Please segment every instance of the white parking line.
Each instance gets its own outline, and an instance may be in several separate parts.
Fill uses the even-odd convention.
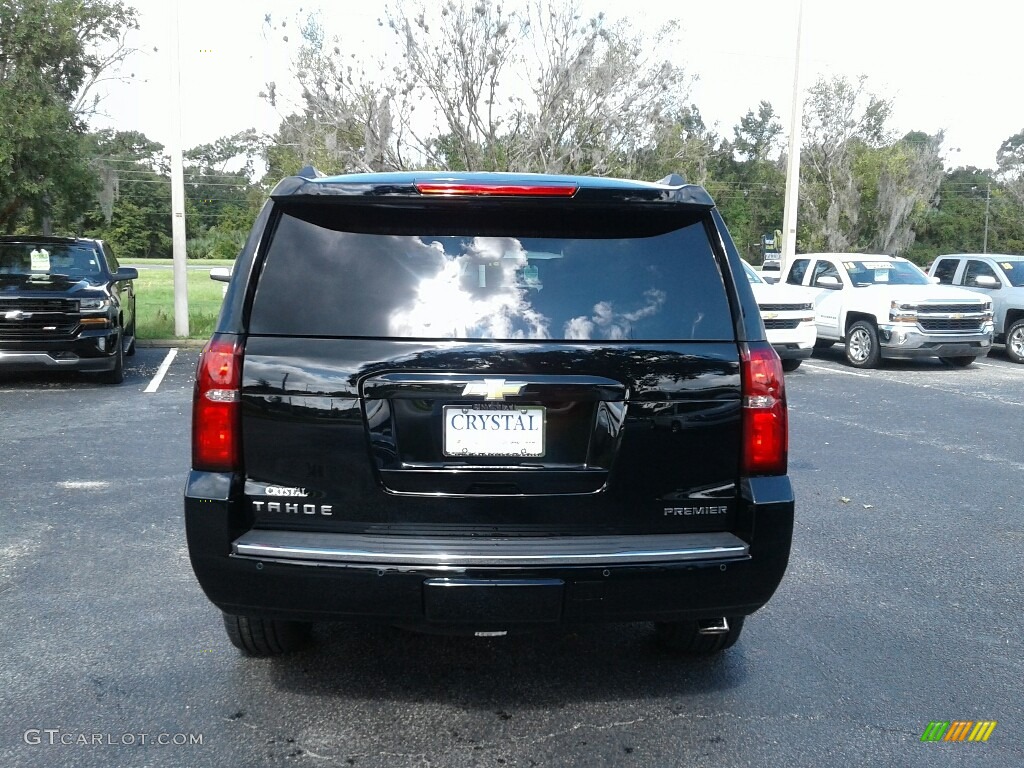
[[[61,487],[70,490],[82,489],[87,490],[100,490],[108,488],[110,484],[108,481],[64,481],[57,484]]]
[[[809,364],[805,362],[803,363],[803,367],[827,372],[860,377],[870,377],[869,374],[860,373],[827,367]]]
[[[985,363],[975,362],[976,365],[986,367],[1000,367],[993,364]]]
[[[171,348],[158,369],[153,379],[144,391],[144,393],[152,393],[156,392],[168,370],[177,353],[177,348]]]

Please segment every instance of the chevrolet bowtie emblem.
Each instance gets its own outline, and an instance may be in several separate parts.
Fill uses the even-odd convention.
[[[525,383],[508,383],[503,379],[485,379],[481,381],[474,381],[467,384],[462,392],[462,396],[482,396],[487,400],[503,400],[508,396],[518,395],[526,385]]]

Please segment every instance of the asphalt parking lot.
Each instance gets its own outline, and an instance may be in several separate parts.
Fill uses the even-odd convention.
[[[184,542],[181,493],[187,469],[191,378],[198,350],[180,350],[154,392],[152,382],[168,350],[139,349],[121,386],[107,387],[71,376],[0,376],[0,701],[0,766],[247,766],[283,764],[329,766],[1017,766],[1024,763],[1024,579],[1024,517],[1022,513],[1024,370],[997,352],[964,370],[933,362],[891,363],[878,372],[848,368],[837,346],[788,375],[791,433],[790,471],[797,491],[797,523],[790,569],[773,602],[749,620],[738,646],[712,660],[680,660],[655,651],[647,625],[627,625],[507,638],[448,638],[344,625],[318,626],[314,648],[285,660],[246,660],[229,645],[215,610],[193,579]],[[998,721],[987,743],[921,742],[926,725],[933,721]]]

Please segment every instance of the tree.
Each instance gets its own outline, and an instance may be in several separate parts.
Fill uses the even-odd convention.
[[[937,207],[928,213],[918,231],[918,237],[912,252],[912,258],[919,263],[926,263],[937,255],[952,253],[981,253],[986,245],[990,253],[1024,253],[1024,219],[1021,215],[1019,201],[1000,179],[998,171],[968,167],[962,167],[946,172],[939,189]]]
[[[513,69],[525,71],[532,96],[529,102],[509,96],[516,107],[510,117],[510,169],[560,173],[610,174],[628,171],[636,157],[687,108],[691,78],[683,69],[657,54],[673,45],[676,25],[661,28],[651,39],[633,32],[624,21],[613,25],[600,13],[584,22],[579,0],[569,0],[561,4],[533,1],[523,24],[523,40],[533,48],[529,53],[516,52]]]
[[[329,40],[318,15],[310,12],[299,24],[300,44],[292,63],[293,75],[301,93],[299,109],[283,118],[276,136],[266,146],[268,177],[274,179],[293,173],[309,163],[328,173],[336,173],[400,169],[408,165],[403,153],[408,147],[402,126],[393,115],[403,110],[407,94],[398,88],[399,71],[387,71],[381,61],[374,65],[351,52],[346,55],[339,38]],[[273,106],[278,106],[280,98],[276,82],[270,82],[260,95]],[[269,14],[265,23],[274,31],[287,26],[286,19],[275,23]]]
[[[403,58],[403,93],[418,95],[436,111],[446,144],[440,145],[441,153],[430,153],[435,160],[444,157],[446,166],[466,170],[500,170],[508,167],[508,142],[514,142],[520,129],[513,105],[515,98],[502,97],[501,82],[517,63],[516,44],[529,30],[529,22],[517,11],[506,12],[500,4],[484,0],[472,4],[447,0],[437,13],[428,13],[426,6],[405,4],[387,9],[388,24],[398,39]]]
[[[821,78],[809,89],[802,118],[805,141],[802,151],[801,204],[805,224],[804,245],[806,250],[823,250],[841,252],[855,248],[861,234],[860,212],[861,198],[854,172],[854,162],[860,150],[887,145],[889,138],[886,123],[892,111],[892,103],[866,91],[864,76],[853,82],[843,76],[829,79]]]
[[[873,252],[901,255],[913,245],[916,236],[915,227],[922,223],[927,213],[934,205],[944,175],[940,152],[943,136],[941,131],[934,135],[917,132],[909,133],[893,145],[873,152],[879,157],[874,213],[874,235],[869,246]]]
[[[688,182],[704,185],[709,183],[715,158],[731,151],[723,142],[717,132],[707,127],[697,106],[689,104],[677,109],[663,121],[647,146],[638,148],[626,148],[620,165],[625,167],[625,175],[651,179],[658,179],[672,173],[681,174]]]
[[[748,162],[764,162],[778,150],[783,129],[778,117],[770,103],[766,101],[760,101],[756,116],[751,109],[743,116],[734,128],[733,148],[740,158]]]
[[[996,154],[998,172],[997,176],[1004,186],[1006,191],[1019,205],[1024,206],[1024,129],[1022,131],[1007,138],[1001,145]]]
[[[186,216],[190,237],[195,237],[211,229],[223,229],[222,225],[232,221],[229,229],[233,232],[236,223],[241,223],[247,232],[257,212],[255,208],[250,211],[249,193],[253,185],[254,162],[266,145],[266,138],[258,135],[253,128],[232,135],[219,138],[215,142],[192,148],[184,153],[186,197],[190,206]],[[234,243],[238,238],[233,233],[230,238]],[[233,258],[239,248],[228,255]]]
[[[733,142],[724,146],[714,176],[709,186],[738,247],[748,260],[758,264],[761,260],[761,236],[774,232],[782,227],[785,181],[785,166],[781,153],[782,126],[771,104],[761,100],[756,113],[750,109],[733,128]]]
[[[0,230],[12,232],[28,214],[27,224],[40,227],[55,209],[73,221],[91,202],[98,185],[84,155],[85,119],[97,103],[89,95],[108,69],[126,55],[123,43],[124,33],[135,26],[135,13],[118,0],[0,0]]]
[[[109,242],[118,258],[145,258],[169,256],[171,240],[169,163],[163,153],[163,146],[134,131],[121,132],[108,129],[86,135],[87,155],[91,166],[101,182],[97,206],[84,213],[81,229],[86,235],[103,239]]]
[[[532,5],[509,9],[495,0],[448,0],[439,6],[407,3],[389,6],[384,22],[395,33],[400,60],[370,65],[345,50],[340,39],[328,40],[316,16],[310,16],[300,25],[302,44],[292,63],[303,95],[300,111],[286,116],[267,156],[273,170],[295,170],[311,160],[324,170],[380,170],[430,167],[457,170],[524,171],[606,174],[628,170],[685,105],[690,78],[678,67],[650,52],[664,50],[662,38],[650,39],[633,33],[625,23],[612,24],[601,14],[584,20],[577,0]],[[277,85],[272,83],[263,94],[272,104],[278,101]]]

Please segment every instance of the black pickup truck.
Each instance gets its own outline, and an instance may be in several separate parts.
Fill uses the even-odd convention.
[[[665,647],[684,652],[717,652],[737,642],[745,618],[768,602],[786,571],[795,503],[787,471],[787,414],[781,363],[768,341],[740,260],[714,203],[703,189],[671,176],[660,183],[542,175],[406,173],[321,177],[310,171],[277,184],[233,269],[217,329],[198,362],[193,407],[192,467],[185,489],[185,523],[192,565],[205,594],[221,609],[231,642],[250,655],[271,655],[301,645],[312,621],[371,621],[423,630],[490,635],[572,622],[654,622]],[[682,427],[656,430],[658,415],[670,407]]]
[[[95,239],[30,236],[0,236],[0,371],[65,370],[96,372],[101,381],[117,384],[124,380],[124,356],[135,354],[135,298],[133,281],[139,277],[136,268],[120,268],[105,242]]]

